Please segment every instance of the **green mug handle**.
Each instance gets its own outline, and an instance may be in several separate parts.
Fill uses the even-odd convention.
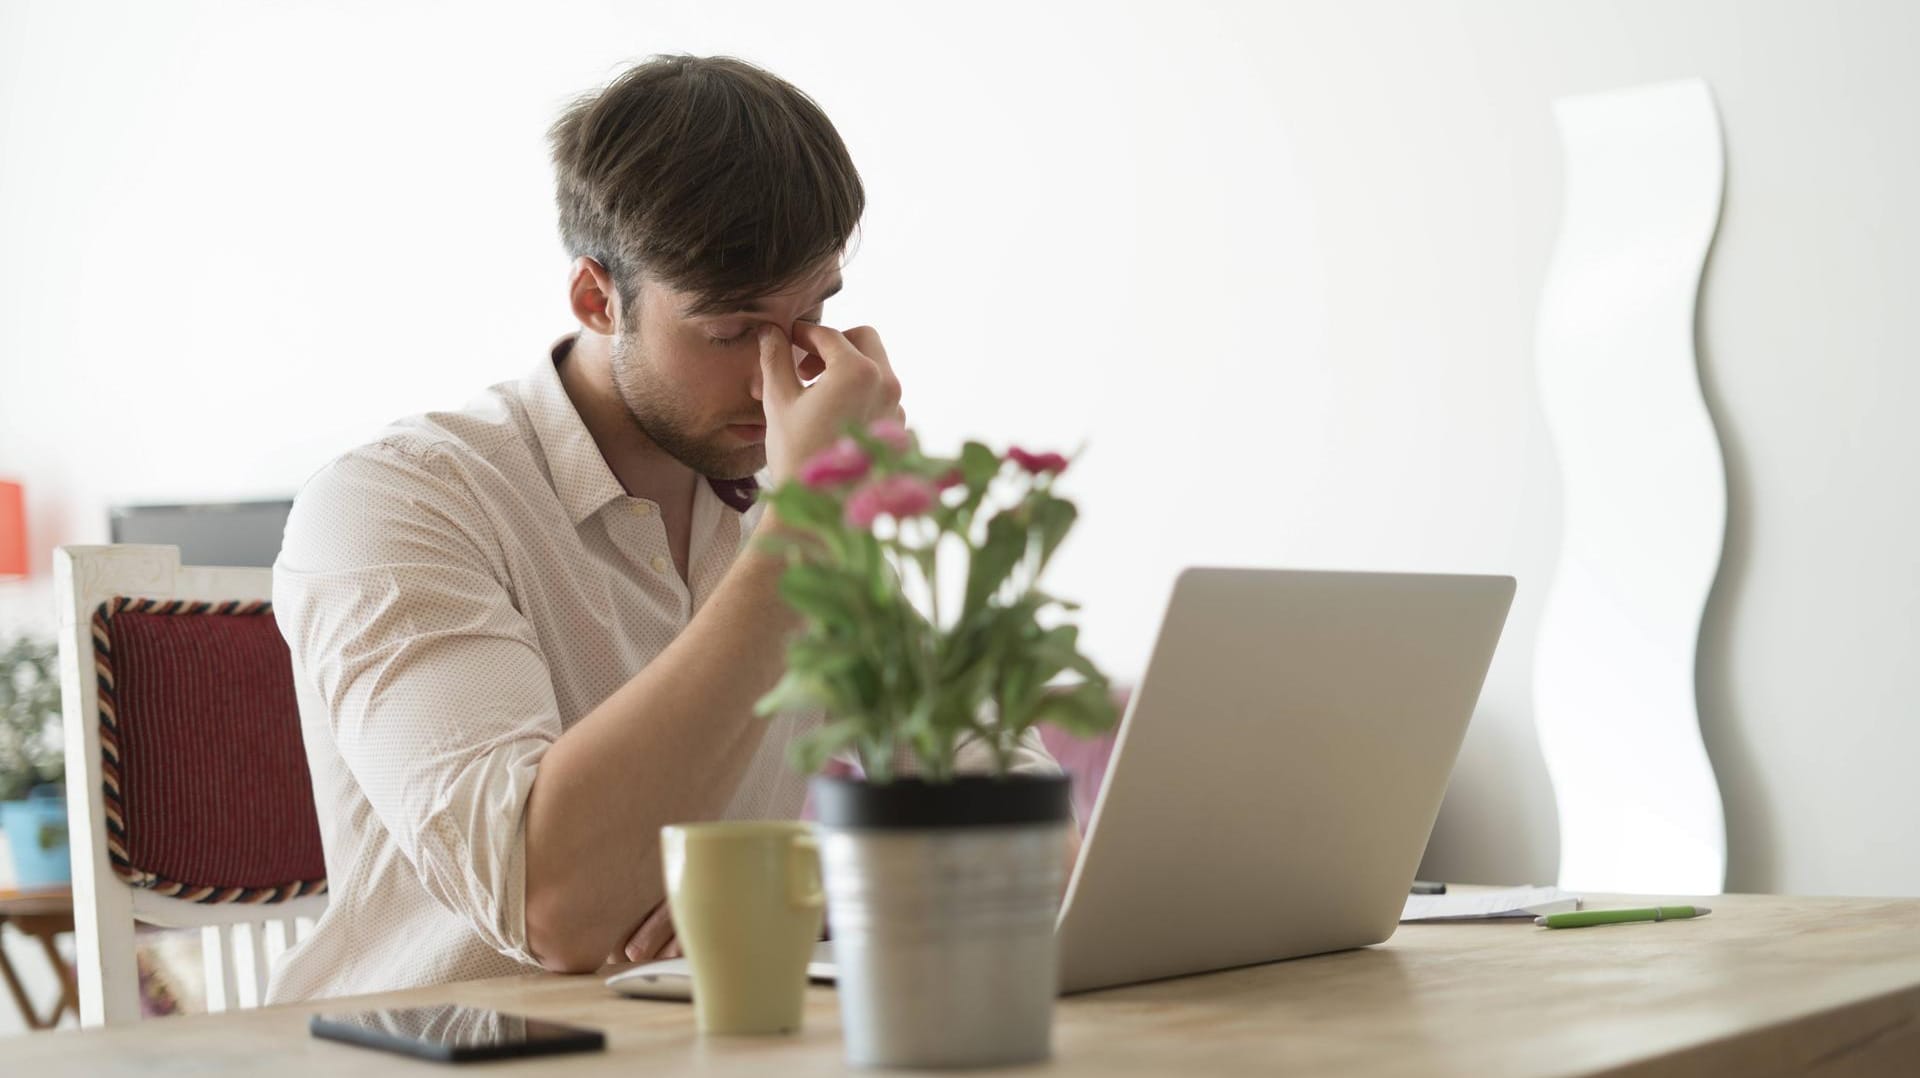
[[[795,908],[806,910],[818,909],[824,907],[824,896],[821,883],[818,844],[812,836],[798,835],[793,838],[789,859],[789,899]]]

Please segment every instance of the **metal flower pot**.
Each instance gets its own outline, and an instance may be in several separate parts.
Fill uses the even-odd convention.
[[[902,779],[883,785],[823,776],[812,781],[821,838],[821,855],[848,1062],[863,1066],[970,1067],[1033,1062],[1048,1058],[1058,977],[1054,928],[1064,883],[1065,829],[1072,821],[1066,776],[1007,776],[966,776],[942,785]]]

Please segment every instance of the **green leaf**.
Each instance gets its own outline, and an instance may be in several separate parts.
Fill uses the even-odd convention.
[[[753,541],[759,549],[785,560],[801,560],[816,556],[822,547],[820,537],[796,532],[769,535],[757,535]]]
[[[1034,675],[1036,681],[1043,685],[1074,664],[1080,657],[1077,650],[1077,626],[1061,625],[1042,633],[1031,649],[1031,657],[1035,668]]]
[[[813,531],[839,533],[843,527],[843,508],[839,499],[830,494],[790,481],[775,489],[770,496],[772,506],[786,523]]]
[[[996,514],[989,522],[985,541],[971,553],[965,600],[963,607],[963,617],[981,609],[1006,580],[1023,555],[1027,542],[1027,530],[1010,510]]]
[[[1106,684],[1102,681],[1089,681],[1064,690],[1056,690],[1045,695],[1031,717],[1031,724],[1049,722],[1076,737],[1086,737],[1096,735],[1112,728],[1119,717]]]
[[[844,672],[863,660],[861,653],[846,640],[816,635],[795,636],[789,643],[787,656],[789,668],[809,670],[825,675],[832,675]]]
[[[824,624],[838,624],[856,616],[858,611],[857,582],[848,579],[844,573],[828,567],[798,563],[788,566],[782,574],[778,590],[795,611]]]
[[[790,669],[774,687],[757,701],[753,713],[762,718],[768,718],[780,712],[816,706],[820,703],[817,680],[804,669]]]
[[[884,697],[883,680],[871,661],[861,661],[833,680],[840,689],[834,705],[845,708],[855,708],[863,714],[878,709]]]
[[[1038,687],[1031,664],[1022,659],[1010,659],[1003,669],[1000,697],[1002,725],[1024,728],[1027,724],[1026,718],[1033,709],[1032,696]]]
[[[958,463],[966,484],[970,490],[982,489],[1002,470],[1002,458],[987,446],[978,442],[969,441],[964,443]]]
[[[877,607],[883,608],[890,604],[898,593],[897,578],[894,570],[883,554],[879,539],[872,534],[863,532],[856,538],[858,559],[863,570],[870,600]]]
[[[1041,493],[1032,507],[1033,526],[1039,535],[1041,544],[1040,565],[1044,567],[1074,524],[1077,518],[1077,509],[1072,502]]]
[[[883,784],[891,781],[895,740],[891,729],[876,734],[871,733],[860,740],[859,749],[860,761],[868,782]]]
[[[820,727],[793,741],[789,747],[789,761],[796,770],[805,775],[814,775],[838,752],[857,741],[862,735],[862,726],[856,721],[842,719],[828,721]]]
[[[944,771],[938,765],[944,759],[940,749],[942,737],[935,724],[935,709],[939,699],[935,695],[922,693],[901,726],[902,732],[906,734],[918,758],[927,768],[930,777],[938,779]]]
[[[1105,688],[1107,680],[1094,664],[1078,651],[1078,626],[1063,625],[1047,631],[1043,645],[1047,652],[1049,661],[1057,664],[1048,675],[1049,679],[1065,670],[1074,671],[1090,682],[1096,682]]]

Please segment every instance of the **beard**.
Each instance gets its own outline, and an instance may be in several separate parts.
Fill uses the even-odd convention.
[[[677,461],[708,479],[739,480],[753,476],[766,465],[764,445],[743,445],[724,431],[701,434],[702,423],[685,407],[675,387],[660,378],[635,341],[638,334],[630,331],[616,334],[612,345],[611,368],[613,385],[639,430],[650,442]]]

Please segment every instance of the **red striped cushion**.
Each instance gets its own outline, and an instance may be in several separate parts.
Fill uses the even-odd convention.
[[[126,860],[135,873],[196,887],[259,889],[325,879],[325,867],[299,720],[289,652],[271,615],[120,613],[107,620],[119,754],[119,785]]]

